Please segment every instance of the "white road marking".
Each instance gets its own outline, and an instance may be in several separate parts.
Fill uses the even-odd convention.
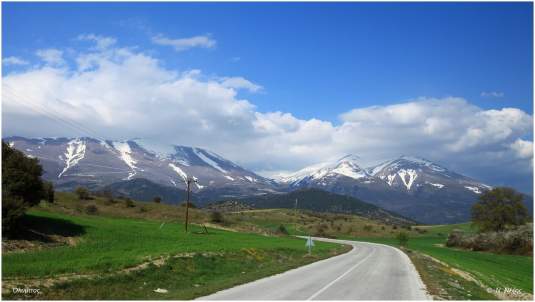
[[[373,249],[371,253],[363,259],[349,269],[341,275],[322,288],[318,291],[308,298],[306,299],[307,301],[311,300],[315,298],[326,290],[338,281],[344,277],[364,262],[375,253],[376,249]]]

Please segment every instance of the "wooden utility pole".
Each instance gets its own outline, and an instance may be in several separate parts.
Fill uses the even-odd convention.
[[[187,197],[186,208],[185,227],[185,231],[187,234],[188,228],[188,223],[189,215],[188,217],[189,212],[190,194],[190,189],[191,183],[195,181],[195,180],[191,178],[187,178],[186,182],[187,186]]]

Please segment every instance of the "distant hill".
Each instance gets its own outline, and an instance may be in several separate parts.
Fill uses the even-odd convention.
[[[313,188],[306,188],[283,194],[267,194],[260,196],[249,197],[240,199],[240,201],[253,207],[262,209],[273,208],[283,208],[294,209],[297,200],[297,208],[321,212],[326,212],[350,214],[354,214],[392,224],[414,224],[415,221],[353,197],[333,193]]]
[[[173,204],[181,203],[186,200],[186,195],[185,190],[167,186],[160,185],[143,178],[136,178],[136,179],[120,181],[104,187],[104,190],[108,190],[112,192],[114,196],[124,196],[135,200],[144,201],[152,201],[154,197],[158,196],[162,198],[162,203]]]

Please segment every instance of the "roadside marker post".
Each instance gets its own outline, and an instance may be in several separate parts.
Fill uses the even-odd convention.
[[[308,253],[310,256],[312,248],[314,245],[314,243],[310,235],[307,240],[305,245],[308,249]]]

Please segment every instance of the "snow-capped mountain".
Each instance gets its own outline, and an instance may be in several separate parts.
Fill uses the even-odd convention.
[[[491,189],[491,187],[462,175],[456,173],[425,159],[408,156],[402,156],[399,158],[388,161],[368,169],[371,175],[384,181],[391,187],[407,190],[407,192],[416,191],[421,187],[427,187],[433,190],[439,190],[446,189],[450,187],[462,187],[466,190],[476,194],[480,194],[486,190]]]
[[[322,163],[317,165],[307,167],[290,175],[281,177],[278,181],[295,186],[305,185],[309,183],[317,182],[321,184],[325,184],[339,177],[346,177],[363,182],[366,181],[371,181],[373,178],[368,171],[362,168],[358,165],[359,157],[355,155],[347,155],[335,161]]]
[[[265,178],[243,168],[213,152],[200,148],[181,146],[160,146],[141,140],[115,141],[105,141],[88,137],[78,138],[45,138],[31,139],[20,137],[10,137],[3,139],[11,146],[22,151],[30,157],[38,157],[44,169],[44,178],[53,181],[59,189],[69,190],[80,184],[92,188],[100,188],[113,183],[141,178],[149,180],[160,185],[169,186],[184,189],[186,178],[191,177],[197,180],[193,188],[195,192],[210,192],[223,189],[234,192],[239,195],[272,192],[272,188],[275,184],[272,180]]]
[[[420,158],[409,156],[404,156],[391,160],[386,161],[378,165],[364,168],[359,164],[360,160],[358,156],[349,155],[333,162],[329,162],[308,167],[288,176],[279,179],[279,181],[286,184],[292,188],[314,187],[341,194],[350,195],[425,223],[439,223],[465,221],[469,218],[470,208],[480,194],[491,187],[468,177],[461,175],[430,161]]]

